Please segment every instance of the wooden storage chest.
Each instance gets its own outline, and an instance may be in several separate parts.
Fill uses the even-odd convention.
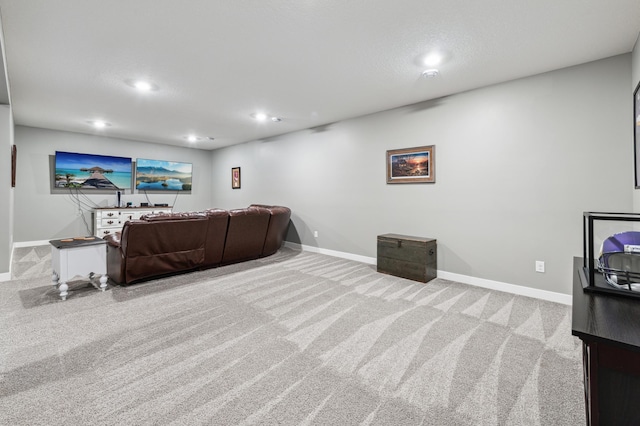
[[[385,234],[377,236],[377,271],[380,272],[425,283],[437,277],[437,254],[436,239],[410,236],[395,234]]]

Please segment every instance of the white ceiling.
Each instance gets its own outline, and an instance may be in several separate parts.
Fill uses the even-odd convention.
[[[638,0],[190,0],[0,0],[10,94],[16,124],[207,149],[211,149],[317,126],[530,75],[630,52],[640,32],[640,4]],[[435,49],[446,56],[437,78],[421,78],[423,57]],[[124,82],[140,78],[151,80],[160,90],[144,94],[138,93]],[[258,122],[249,115],[259,111],[282,117],[282,122]],[[86,121],[104,119],[112,125],[98,132]],[[216,139],[189,143],[183,137],[191,133]]]

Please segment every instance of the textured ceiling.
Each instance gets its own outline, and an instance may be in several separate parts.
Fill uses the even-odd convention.
[[[0,0],[10,94],[16,124],[210,149],[281,134],[456,93],[478,87],[630,52],[640,32],[640,3],[636,0],[436,0],[242,0],[191,0],[184,2],[172,0]],[[445,55],[438,78],[421,78],[424,56],[435,49]],[[140,78],[151,80],[160,90],[141,95],[125,83]],[[282,117],[282,122],[258,122],[249,115],[259,111]],[[100,118],[112,125],[98,132],[86,123]],[[191,133],[216,139],[188,143],[183,137]]]

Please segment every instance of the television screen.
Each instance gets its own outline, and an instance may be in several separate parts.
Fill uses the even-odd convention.
[[[180,190],[190,191],[192,188],[192,164],[187,163],[164,161],[137,158],[136,163],[136,189],[141,190]]]
[[[132,158],[56,151],[55,156],[55,188],[69,188],[114,190],[131,188],[132,174]]]

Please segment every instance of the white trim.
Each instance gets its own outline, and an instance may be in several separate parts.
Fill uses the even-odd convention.
[[[38,246],[47,245],[49,244],[49,240],[39,240],[41,241],[36,241],[18,242],[14,242],[13,245],[14,248],[21,247],[27,247]]]
[[[0,282],[4,282],[12,280],[11,279],[11,274],[9,271],[8,273],[4,273],[0,274]]]
[[[557,303],[568,305],[572,305],[572,295],[548,291],[491,280],[469,276],[438,270],[438,278],[441,278],[461,283],[489,289],[540,299]]]
[[[288,247],[297,250],[307,251],[337,257],[360,262],[374,265],[377,263],[377,259],[372,257],[363,256],[345,252],[330,250],[312,246],[304,245],[299,244],[285,241],[285,247]]]
[[[566,294],[548,291],[480,278],[438,270],[438,278],[449,280],[469,285],[525,296],[567,305],[572,305],[572,296]],[[312,252],[337,257],[343,258],[373,265],[377,264],[377,258],[369,257],[354,254],[293,243],[286,241],[285,246],[293,249]]]
[[[11,276],[12,276],[13,258],[15,250],[14,249],[14,245],[13,240],[11,246],[12,246],[9,262],[9,270],[8,274]],[[0,282],[4,280],[2,278],[0,275]]]

